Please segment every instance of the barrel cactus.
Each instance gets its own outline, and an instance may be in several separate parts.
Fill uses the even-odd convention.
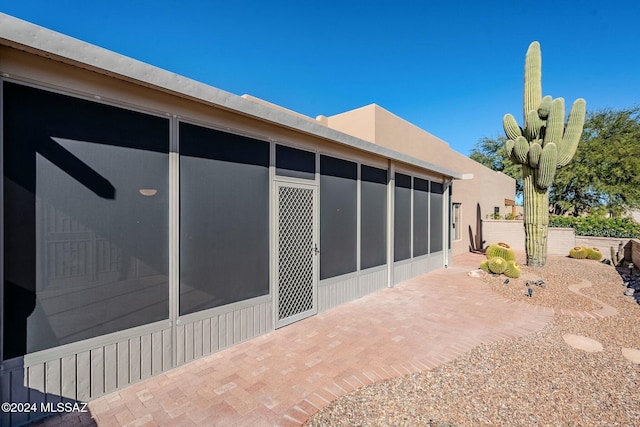
[[[501,242],[490,245],[486,250],[486,254],[487,258],[499,257],[503,258],[507,262],[511,261],[515,261],[515,254],[513,250],[508,244]]]
[[[593,247],[594,248],[587,248],[587,258],[591,260],[601,260],[603,256],[601,251],[597,248]]]
[[[484,259],[480,264],[479,268],[483,271],[488,273],[490,272],[488,264],[489,260],[490,259]]]
[[[579,247],[575,247],[570,250],[569,257],[577,259],[586,259],[588,256],[588,249],[583,247],[577,246]]]
[[[517,262],[513,261],[509,261],[505,270],[504,273],[507,277],[514,278],[519,278],[521,274],[521,268],[519,264]]]
[[[488,261],[488,267],[490,271],[491,272],[497,274],[501,274],[506,270],[508,263],[503,258],[499,257],[493,257],[495,258],[490,258]]]
[[[512,114],[506,114],[503,119],[503,127],[508,140],[505,145],[509,157],[516,164],[521,164],[524,190],[524,211],[525,243],[527,266],[543,266],[546,262],[549,213],[549,188],[552,184],[557,169],[568,164],[576,152],[583,128],[586,110],[586,103],[584,99],[578,99],[574,102],[565,125],[565,104],[563,98],[542,97],[541,78],[541,54],[539,42],[532,42],[529,47],[526,55],[524,77],[524,126],[520,127]]]

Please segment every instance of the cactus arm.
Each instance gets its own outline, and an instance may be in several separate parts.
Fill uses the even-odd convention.
[[[537,143],[532,143],[529,149],[528,156],[528,161],[529,165],[533,168],[537,168],[539,164],[540,157],[543,149],[541,145],[540,144],[536,142]]]
[[[538,114],[539,118],[545,120],[548,118],[550,111],[552,101],[552,97],[550,95],[546,95],[542,100],[538,109]]]
[[[528,162],[528,158],[529,144],[527,140],[524,136],[519,136],[515,141],[513,149],[513,155],[519,164],[524,164]]]
[[[539,189],[543,190],[547,190],[552,183],[555,176],[557,157],[557,147],[555,143],[551,142],[544,146],[540,155],[536,177],[536,184]]]
[[[531,110],[536,111],[540,105],[542,100],[541,75],[541,54],[540,45],[537,41],[531,43],[526,54],[524,80],[524,106],[523,116],[526,118]]]
[[[539,118],[537,110],[531,110],[526,117],[525,122],[525,127],[524,134],[529,141],[532,141],[538,138],[540,134],[543,125],[543,121]]]
[[[557,145],[561,143],[564,129],[564,116],[565,110],[563,98],[555,98],[551,104],[549,115],[547,121],[546,130],[543,142],[543,146],[547,145],[548,143],[553,142]]]
[[[562,167],[569,163],[573,157],[577,149],[578,145],[583,129],[586,112],[586,101],[581,98],[576,100],[572,106],[567,123],[563,138],[559,141],[557,166]]]
[[[503,118],[503,126],[505,133],[509,139],[514,140],[519,136],[522,136],[522,130],[519,126],[515,118],[512,114],[506,114]]]
[[[506,157],[507,157],[513,161],[513,157],[512,157],[514,145],[515,145],[515,141],[511,139],[508,139],[505,144],[506,152]]]

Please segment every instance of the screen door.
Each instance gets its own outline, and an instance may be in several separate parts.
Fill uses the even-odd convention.
[[[316,244],[315,209],[314,209],[316,187],[302,184],[277,183],[277,235],[276,239],[278,247],[277,254],[277,286],[276,327],[281,327],[317,313],[317,289],[316,258],[319,251]]]

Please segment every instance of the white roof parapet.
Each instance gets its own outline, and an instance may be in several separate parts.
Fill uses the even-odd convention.
[[[338,131],[282,110],[256,102],[134,59],[19,19],[0,12],[0,44],[19,49],[74,65],[100,73],[173,94],[253,117],[348,146],[360,150],[436,172],[455,179],[466,179],[464,174],[426,162]]]

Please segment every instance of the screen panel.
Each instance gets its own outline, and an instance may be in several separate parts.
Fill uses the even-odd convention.
[[[394,202],[394,261],[400,261],[411,258],[411,194],[412,180],[410,176],[398,173],[395,173],[395,179]]]
[[[315,163],[315,153],[308,151],[281,145],[276,145],[276,174],[278,175],[313,180],[315,179],[316,166]]]
[[[239,301],[269,293],[269,143],[186,123],[179,123],[180,152],[180,314],[182,315]]]
[[[168,318],[168,175],[169,123],[167,119],[8,82],[3,82],[4,157],[4,355],[5,359],[141,325]]]
[[[413,256],[415,257],[428,254],[428,220],[429,198],[429,181],[418,178],[414,178],[413,201]]]
[[[430,252],[433,253],[443,250],[443,234],[444,228],[443,219],[443,184],[434,182],[431,182],[430,203],[431,203],[430,216],[430,232],[431,236],[430,243]]]
[[[383,169],[362,165],[361,172],[361,269],[369,268],[386,264],[387,262],[387,171]]]
[[[356,271],[357,267],[357,163],[322,155],[320,161],[320,279],[325,279]]]

